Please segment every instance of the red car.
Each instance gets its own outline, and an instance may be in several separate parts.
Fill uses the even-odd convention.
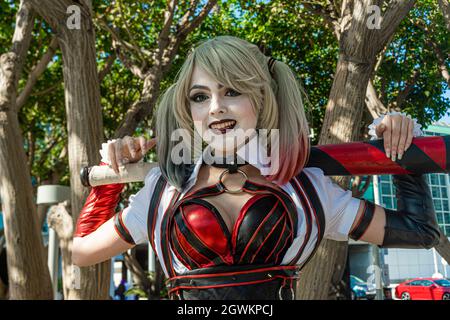
[[[396,298],[404,300],[450,300],[450,281],[446,279],[426,278],[416,278],[404,282],[398,285],[395,289],[395,294]]]

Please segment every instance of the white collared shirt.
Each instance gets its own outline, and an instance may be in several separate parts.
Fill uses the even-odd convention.
[[[324,238],[340,241],[347,241],[349,232],[357,214],[361,200],[352,197],[351,191],[346,191],[331,181],[329,177],[324,175],[322,169],[310,167],[302,169],[311,181],[318,195],[322,205],[325,217],[325,223]],[[151,198],[161,172],[159,167],[155,167],[146,175],[144,187],[136,194],[131,196],[129,200],[129,205],[122,213],[122,221],[136,244],[148,243],[147,219]],[[288,182],[280,187],[290,196],[297,208],[298,222],[296,235],[293,242],[285,254],[281,264],[288,264],[296,255],[299,249],[303,244],[307,230],[307,224],[305,220],[305,212],[292,184]],[[167,208],[176,190],[174,186],[167,184],[162,195],[153,235],[156,253],[160,258],[162,254],[160,244],[160,227],[163,215]],[[245,155],[240,147],[237,154],[262,172],[267,162],[267,156],[264,148],[258,148],[258,152]],[[313,215],[312,231],[303,252],[296,263],[301,266],[311,254],[318,240],[318,229]],[[181,192],[180,199],[195,185],[199,171],[202,165],[205,154],[210,149],[206,149],[197,160],[194,168],[184,188]],[[188,270],[177,258],[172,251],[175,272],[182,274]],[[165,264],[160,260],[164,272],[168,275]]]

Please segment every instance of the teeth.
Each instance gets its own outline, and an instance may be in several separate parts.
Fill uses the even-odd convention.
[[[217,124],[211,125],[211,128],[214,129],[222,129],[233,126],[237,122],[233,121],[228,121],[228,122]]]

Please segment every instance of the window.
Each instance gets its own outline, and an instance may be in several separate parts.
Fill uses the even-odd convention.
[[[432,196],[435,209],[437,217],[438,223],[444,232],[446,236],[450,236],[450,219],[449,192],[450,184],[449,180],[448,175],[439,173],[435,174],[431,174],[427,175],[428,179],[427,181],[431,189]]]
[[[450,235],[450,225],[446,225],[444,231],[447,236]]]
[[[434,280],[434,282],[440,286],[446,287],[450,287],[450,281],[445,279],[437,279],[439,280]]]
[[[393,201],[392,197],[388,197],[384,196],[382,197],[382,201],[383,207],[389,208],[388,209],[393,207]]]
[[[438,213],[437,212],[437,216],[436,214],[438,224],[440,225],[444,224],[444,219],[442,214]]]
[[[434,283],[431,281],[427,280],[423,280],[422,282],[422,286],[427,286],[427,287],[432,285]]]
[[[447,187],[441,187],[441,196],[442,198],[446,198],[447,196]]]
[[[410,281],[409,285],[414,286],[420,286],[422,282],[421,280],[416,280],[411,282]]]
[[[449,206],[449,201],[444,199],[443,201],[442,199],[443,207],[443,211],[449,212],[450,211]]]
[[[385,182],[381,183],[381,190],[383,194],[387,194],[391,193],[391,185],[388,183]]]
[[[380,189],[379,187],[381,205],[386,208],[389,209],[396,209],[395,187],[393,185],[392,181],[392,177],[389,175],[382,175],[384,176],[380,176]]]

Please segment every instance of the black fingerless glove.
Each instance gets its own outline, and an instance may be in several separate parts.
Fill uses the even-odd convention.
[[[424,175],[414,175],[393,175],[393,181],[396,188],[397,204],[397,211],[385,209],[386,215],[386,222],[384,239],[381,248],[424,248],[429,249],[435,246],[439,243],[440,234],[439,227],[436,220],[436,216],[430,191]]]

